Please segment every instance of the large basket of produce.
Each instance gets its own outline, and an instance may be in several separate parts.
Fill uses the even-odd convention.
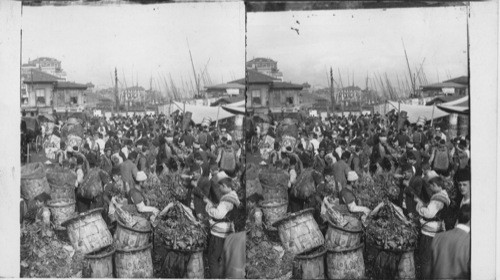
[[[371,209],[375,208],[387,195],[390,185],[392,185],[392,177],[388,176],[377,176],[374,180],[368,173],[363,173],[360,178],[358,183],[352,190],[356,197],[360,201],[360,205],[365,206]]]
[[[310,208],[287,215],[274,223],[273,226],[278,228],[280,239],[285,249],[295,254],[303,253],[320,246],[324,245],[324,237],[319,228],[313,216],[314,209]]]
[[[357,219],[353,217],[349,216],[344,216],[344,219],[348,221],[343,227],[336,225],[330,221],[325,237],[325,245],[327,249],[348,249],[356,247],[361,244],[361,240],[363,235],[363,231],[361,222]]]
[[[265,200],[280,199],[284,199],[288,200],[288,189],[289,175],[285,171],[272,167],[266,169],[262,169],[258,176],[262,189],[262,194]]]
[[[51,192],[50,190],[50,196],[52,200],[65,199],[71,199],[75,200],[75,186],[74,184],[72,185],[62,185],[64,186],[50,185]]]
[[[152,251],[151,253],[152,245],[150,244],[139,248],[129,249],[116,249],[114,259],[116,274],[116,278],[153,278],[153,272]]]
[[[21,167],[21,196],[27,200],[31,200],[43,192],[50,193],[50,187],[45,176],[45,169],[43,163],[32,163]]]
[[[316,192],[316,186],[320,180],[321,174],[312,168],[309,168],[302,171],[300,175],[298,176],[297,181],[291,188],[291,194],[295,197],[302,199],[307,199]]]
[[[94,253],[86,254],[84,260],[82,276],[85,278],[113,278],[113,256],[115,252],[115,248],[113,246],[109,246],[99,251]]]
[[[245,187],[246,194],[246,198],[251,200],[252,196],[258,196],[263,194],[263,191],[262,186],[258,178],[250,180],[247,179],[245,183],[246,189]]]
[[[366,231],[366,238],[368,243],[381,249],[387,250],[404,251],[413,250],[416,246],[418,238],[418,231],[416,225],[411,221],[406,220],[400,210],[395,208],[393,204],[389,202],[384,205],[378,212],[378,213],[368,220]]]
[[[159,176],[152,174],[150,175],[144,184],[143,189],[143,194],[149,201],[150,206],[162,209],[170,203],[176,200],[180,200],[181,201],[186,199],[189,193],[187,188],[183,186],[183,181],[179,174],[175,173],[170,174],[163,174]]]
[[[75,204],[76,204],[74,199],[66,199],[62,198],[64,199],[55,199],[50,200],[47,204],[51,212],[51,216],[55,226],[59,228],[63,222],[69,219],[74,216],[75,212]]]
[[[42,226],[41,222],[30,224],[26,224],[21,228],[20,257],[20,278],[78,278],[82,277],[82,265],[84,255],[76,251],[71,245],[60,240],[51,231],[45,232],[41,230]]]
[[[155,228],[155,235],[158,234],[158,235],[169,249],[194,251],[200,249],[204,249],[206,245],[207,233],[202,223],[197,221],[195,217],[192,214],[190,209],[176,201],[163,217],[159,217],[155,222],[157,224]]]
[[[321,246],[308,252],[295,256],[293,264],[293,279],[326,279],[325,270],[325,256],[327,251],[325,247]]]
[[[102,171],[98,168],[93,168],[89,170],[89,171],[85,176],[81,185],[77,190],[78,194],[79,194],[83,197],[88,199],[92,199],[96,197],[101,194],[102,194],[103,190],[103,185],[102,187],[100,172]]]
[[[270,200],[265,200],[260,202],[260,206],[264,215],[265,220],[266,224],[270,226],[271,225],[278,220],[286,215],[288,205],[288,201],[283,199],[274,199]]]
[[[80,214],[62,223],[62,226],[67,228],[69,238],[74,248],[81,251],[85,254],[92,253],[112,244],[113,243],[113,239],[101,214],[103,208],[99,208]]]
[[[378,279],[416,279],[416,269],[414,255],[414,250],[400,250],[382,249],[373,245],[367,244],[366,249],[366,262],[367,270],[372,271],[372,275]]]
[[[360,244],[354,248],[346,249],[338,249],[328,250],[326,258],[327,268],[327,273],[328,279],[365,279],[365,266],[363,254],[363,248],[364,244]]]
[[[47,180],[50,186],[61,186],[70,185],[75,186],[75,183],[77,179],[76,173],[68,169],[58,168],[52,168],[54,169],[47,170],[46,175]]]
[[[117,221],[117,227],[114,236],[114,246],[119,249],[129,249],[142,247],[149,244],[150,237],[152,232],[151,226],[149,221],[141,217],[134,216],[134,222],[126,224],[120,221]]]
[[[161,270],[160,277],[163,278],[179,278],[200,279],[204,279],[204,268],[203,253],[204,249],[192,250],[181,250],[167,249],[167,252],[164,258]]]

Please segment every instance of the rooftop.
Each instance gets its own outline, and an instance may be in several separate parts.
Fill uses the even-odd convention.
[[[273,89],[292,89],[301,90],[303,89],[303,85],[300,85],[287,82],[278,82],[274,81],[271,87]]]
[[[239,83],[224,83],[226,84],[221,84],[210,86],[208,86],[204,87],[208,90],[217,90],[234,89],[245,89],[245,86]]]
[[[434,89],[451,88],[466,88],[467,86],[465,85],[453,82],[444,82],[442,83],[437,83],[424,86],[422,86],[422,89]]]
[[[85,90],[87,89],[87,85],[75,83],[73,82],[59,81],[58,83],[57,81],[56,89],[81,89]]]
[[[52,75],[36,69],[32,69],[26,76],[24,80],[24,83],[56,83],[61,80],[59,77]]]
[[[229,82],[230,83],[235,83],[244,85],[246,84],[246,80],[247,78],[249,84],[260,84],[264,83],[265,84],[270,84],[274,82],[272,81],[277,81],[278,79],[261,73],[255,70],[249,69],[246,71],[247,75],[246,79],[244,78]]]
[[[448,83],[448,82],[461,84],[464,85],[468,85],[469,81],[469,80],[468,76],[462,76],[452,79],[444,81],[444,83]]]

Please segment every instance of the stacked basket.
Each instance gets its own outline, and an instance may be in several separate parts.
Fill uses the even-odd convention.
[[[115,251],[111,245],[113,244],[113,239],[102,216],[102,208],[98,208],[78,215],[62,223],[62,226],[66,228],[69,239],[75,250],[81,251],[85,255],[84,270],[85,277],[100,278],[107,278],[112,277],[113,268],[112,257]]]
[[[311,279],[325,279],[325,271],[324,258],[326,251],[324,247],[324,237],[320,230],[318,225],[314,219],[313,215],[314,209],[310,208],[292,214],[288,214],[274,223],[274,226],[278,228],[280,239],[285,249],[295,255],[293,270],[294,278]]]

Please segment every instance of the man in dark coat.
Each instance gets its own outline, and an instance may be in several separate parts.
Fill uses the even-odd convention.
[[[455,229],[436,234],[431,244],[431,270],[431,279],[470,279],[471,265],[470,266],[471,254],[470,250],[471,246],[470,225],[470,219],[471,211],[470,204],[467,204],[461,207],[458,220],[458,223]]]

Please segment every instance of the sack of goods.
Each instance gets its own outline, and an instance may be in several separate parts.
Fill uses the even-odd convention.
[[[311,168],[308,168],[301,172],[301,173],[297,179],[297,182],[292,186],[291,193],[294,196],[301,199],[306,199],[316,192],[316,186],[321,176],[317,171]]]
[[[206,248],[207,233],[202,223],[198,222],[192,214],[190,209],[178,202],[174,202],[172,207],[168,211],[165,216],[161,217],[157,224],[155,231],[162,239],[169,249],[180,250],[193,251]]]
[[[326,221],[328,221],[340,227],[343,227],[349,224],[348,220],[344,219],[344,214],[339,208],[339,201],[330,196],[326,197],[325,197],[322,203],[321,208],[321,217]]]
[[[103,188],[101,182],[100,173],[100,169],[98,168],[92,168],[88,172],[83,179],[83,183],[82,184],[78,189],[78,194],[84,198],[91,199],[92,199],[103,193]]]
[[[220,163],[220,168],[225,171],[232,172],[236,169],[236,161],[237,163],[236,155],[233,149],[231,148],[227,148],[229,149],[225,149],[222,151],[222,155]]]

